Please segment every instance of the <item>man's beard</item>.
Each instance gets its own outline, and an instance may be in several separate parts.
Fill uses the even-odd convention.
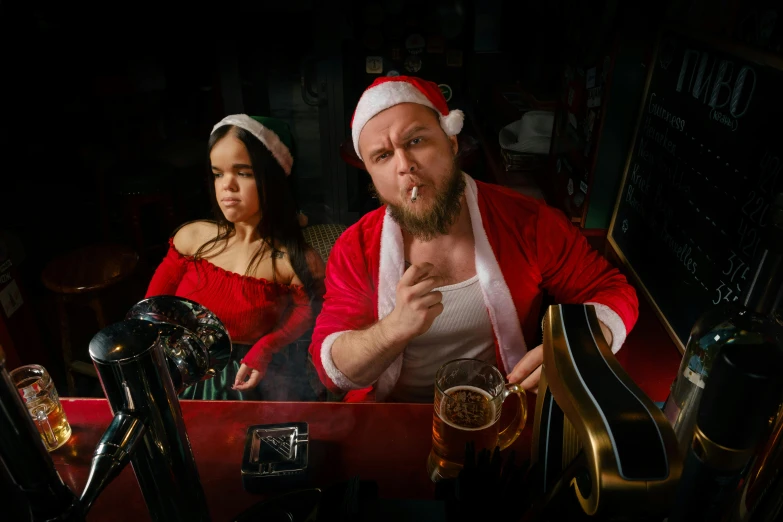
[[[455,161],[445,187],[437,193],[432,207],[423,215],[416,213],[407,205],[396,205],[383,199],[371,183],[371,189],[378,199],[388,207],[390,217],[405,231],[420,241],[429,241],[440,235],[446,235],[460,214],[462,197],[465,187],[464,177]]]

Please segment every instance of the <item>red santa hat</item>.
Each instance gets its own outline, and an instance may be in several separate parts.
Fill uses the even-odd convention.
[[[363,128],[367,122],[380,112],[401,103],[411,102],[420,104],[434,109],[440,116],[440,124],[445,133],[449,136],[458,135],[463,126],[464,114],[459,110],[449,110],[447,103],[437,84],[416,77],[402,76],[379,77],[365,90],[358,103],[351,122],[353,144],[357,155],[361,158],[359,150],[359,137]]]

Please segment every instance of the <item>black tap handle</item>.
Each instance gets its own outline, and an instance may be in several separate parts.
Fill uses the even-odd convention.
[[[88,479],[80,499],[85,516],[95,500],[102,491],[121,471],[130,460],[131,455],[146,431],[144,423],[130,412],[119,411],[114,417],[101,439],[95,450]]]

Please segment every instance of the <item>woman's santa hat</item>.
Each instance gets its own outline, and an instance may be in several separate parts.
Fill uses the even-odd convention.
[[[290,175],[293,163],[293,156],[291,152],[293,144],[293,137],[287,124],[282,120],[270,117],[254,116],[249,116],[245,114],[233,114],[225,117],[213,127],[211,134],[223,126],[232,126],[244,129],[252,134],[267,148],[286,174]]]
[[[361,158],[359,150],[359,137],[363,128],[367,122],[379,113],[398,104],[407,102],[416,103],[432,108],[439,113],[441,127],[448,136],[458,135],[463,126],[464,116],[463,112],[459,110],[449,110],[447,103],[437,84],[416,77],[400,76],[393,77],[379,77],[365,90],[358,103],[351,123],[353,144],[357,155]]]

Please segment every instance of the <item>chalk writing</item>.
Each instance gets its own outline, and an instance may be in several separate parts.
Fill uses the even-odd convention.
[[[757,78],[755,70],[748,65],[743,65],[738,71],[732,85],[731,81],[735,66],[733,61],[726,59],[718,60],[705,51],[699,51],[692,49],[686,49],[676,87],[676,92],[682,92],[686,76],[690,66],[690,78],[686,91],[690,91],[695,99],[701,97],[703,103],[714,109],[728,108],[730,115],[735,118],[740,118],[746,114],[751,103],[755,90]]]
[[[710,115],[713,120],[718,122],[730,129],[732,132],[737,130],[739,126],[738,120],[724,114],[716,109],[712,109]]]
[[[642,217],[645,217],[647,213],[642,202],[635,196],[635,186],[629,185],[628,187],[626,200],[632,208],[638,212]]]
[[[661,232],[661,236],[664,242],[675,255],[676,257],[685,267],[691,274],[696,274],[697,264],[692,257],[693,249],[688,245],[678,243],[669,233],[667,229],[667,224],[665,224]]]
[[[658,185],[655,196],[653,200],[653,209],[657,212],[661,214],[664,220],[668,222],[674,220],[674,211],[668,201],[664,196],[663,191],[663,187],[660,185]]]
[[[774,124],[783,99],[783,72],[773,64],[757,59],[741,47],[723,46],[712,48],[708,42],[665,30],[660,42],[641,106],[641,114],[610,233],[619,251],[623,253],[681,342],[685,343],[697,318],[715,303],[735,302],[751,278],[753,259],[761,253],[762,236],[773,217],[772,198],[783,189],[783,153],[780,148],[780,131]]]
[[[761,226],[762,221],[766,223],[765,218],[769,205],[763,197],[757,197],[756,191],[750,191],[741,209],[744,214],[749,217],[751,222]]]
[[[727,286],[721,279],[720,284],[716,289],[718,296],[714,301],[713,299],[713,304],[718,304],[722,301],[731,302],[730,298],[734,292],[734,290]],[[738,296],[734,296],[734,300],[736,300]]]
[[[765,193],[775,193],[778,179],[778,175],[781,169],[781,162],[779,157],[774,155],[768,151],[766,151],[761,161],[761,175],[758,187]]]
[[[670,126],[681,132],[683,132],[685,128],[686,122],[683,118],[677,116],[665,108],[663,104],[663,99],[658,102],[656,93],[651,93],[650,100],[648,107],[648,112],[667,122]]]
[[[738,257],[736,253],[732,250],[731,255],[728,260],[729,266],[726,270],[721,273],[724,275],[730,275],[730,282],[734,283],[738,276],[741,280],[745,280],[751,267]],[[734,264],[736,259],[736,265]]]
[[[670,182],[673,189],[684,194],[690,193],[690,186],[686,183],[685,174],[685,170],[678,161],[662,157],[651,150],[648,145],[650,142],[641,136],[639,143],[638,151],[638,156],[643,160],[659,174],[663,176]]]
[[[668,129],[661,132],[652,125],[649,116],[645,122],[645,126],[643,136],[651,140],[656,143],[667,151],[672,155],[676,154],[676,145],[668,136]]]
[[[641,169],[639,164],[634,164],[631,174],[631,179],[634,184],[636,184],[641,192],[646,195],[649,191],[650,185],[649,173],[646,177],[642,174],[645,172]]]
[[[755,227],[751,226],[744,218],[740,218],[739,223],[738,232],[740,236],[740,243],[739,247],[742,253],[749,258],[754,258],[756,250],[760,241],[760,237]]]

